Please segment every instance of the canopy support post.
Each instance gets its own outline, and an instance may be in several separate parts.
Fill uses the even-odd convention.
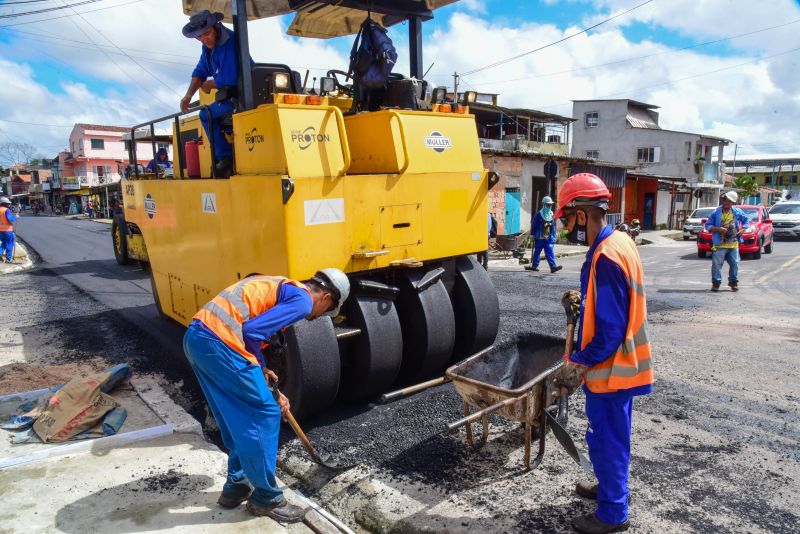
[[[244,111],[252,109],[254,101],[253,95],[252,76],[250,61],[248,32],[247,25],[247,19],[246,0],[231,0],[231,7],[237,50],[238,66],[238,111]]]
[[[408,19],[409,33],[410,67],[410,77],[421,80],[423,76],[422,38],[422,19],[418,16],[413,16]]]

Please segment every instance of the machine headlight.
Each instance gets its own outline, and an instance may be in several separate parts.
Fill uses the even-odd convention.
[[[431,103],[436,104],[444,102],[446,98],[447,92],[447,87],[441,86],[433,89],[431,96]]]
[[[335,90],[335,79],[332,77],[322,77],[320,80],[320,90],[322,95],[329,94]]]
[[[471,104],[475,102],[477,98],[477,92],[473,91],[466,91],[463,95],[463,99],[462,104],[467,105]]]
[[[272,77],[273,86],[275,90],[284,90],[289,87],[290,79],[288,74],[284,72],[275,72]]]

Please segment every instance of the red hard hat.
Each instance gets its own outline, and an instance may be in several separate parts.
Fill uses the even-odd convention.
[[[611,194],[604,182],[594,174],[588,173],[579,173],[568,178],[564,183],[558,192],[558,209],[554,216],[557,218],[563,217],[563,209],[573,207],[570,204],[578,198],[589,199],[602,199],[607,200],[611,198]]]

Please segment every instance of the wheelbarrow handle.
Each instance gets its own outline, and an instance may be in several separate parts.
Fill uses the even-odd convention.
[[[430,388],[436,386],[449,382],[451,380],[446,376],[434,379],[411,386],[382,395],[380,399],[380,403],[387,403]]]
[[[493,412],[516,403],[526,400],[527,393],[518,397],[513,397],[497,403],[486,408],[480,410],[470,415],[448,425],[447,430],[452,431],[462,426],[472,423]]]

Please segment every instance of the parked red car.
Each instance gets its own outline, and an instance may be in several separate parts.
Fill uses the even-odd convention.
[[[742,210],[750,218],[751,226],[746,229],[739,246],[740,255],[751,254],[754,259],[760,259],[762,251],[767,254],[773,251],[774,243],[773,226],[768,213],[768,209],[762,206],[742,205],[736,207]],[[697,254],[701,258],[711,251],[712,241],[712,234],[705,230],[701,230],[698,235],[697,242]],[[702,225],[706,223],[707,219],[702,219]]]

